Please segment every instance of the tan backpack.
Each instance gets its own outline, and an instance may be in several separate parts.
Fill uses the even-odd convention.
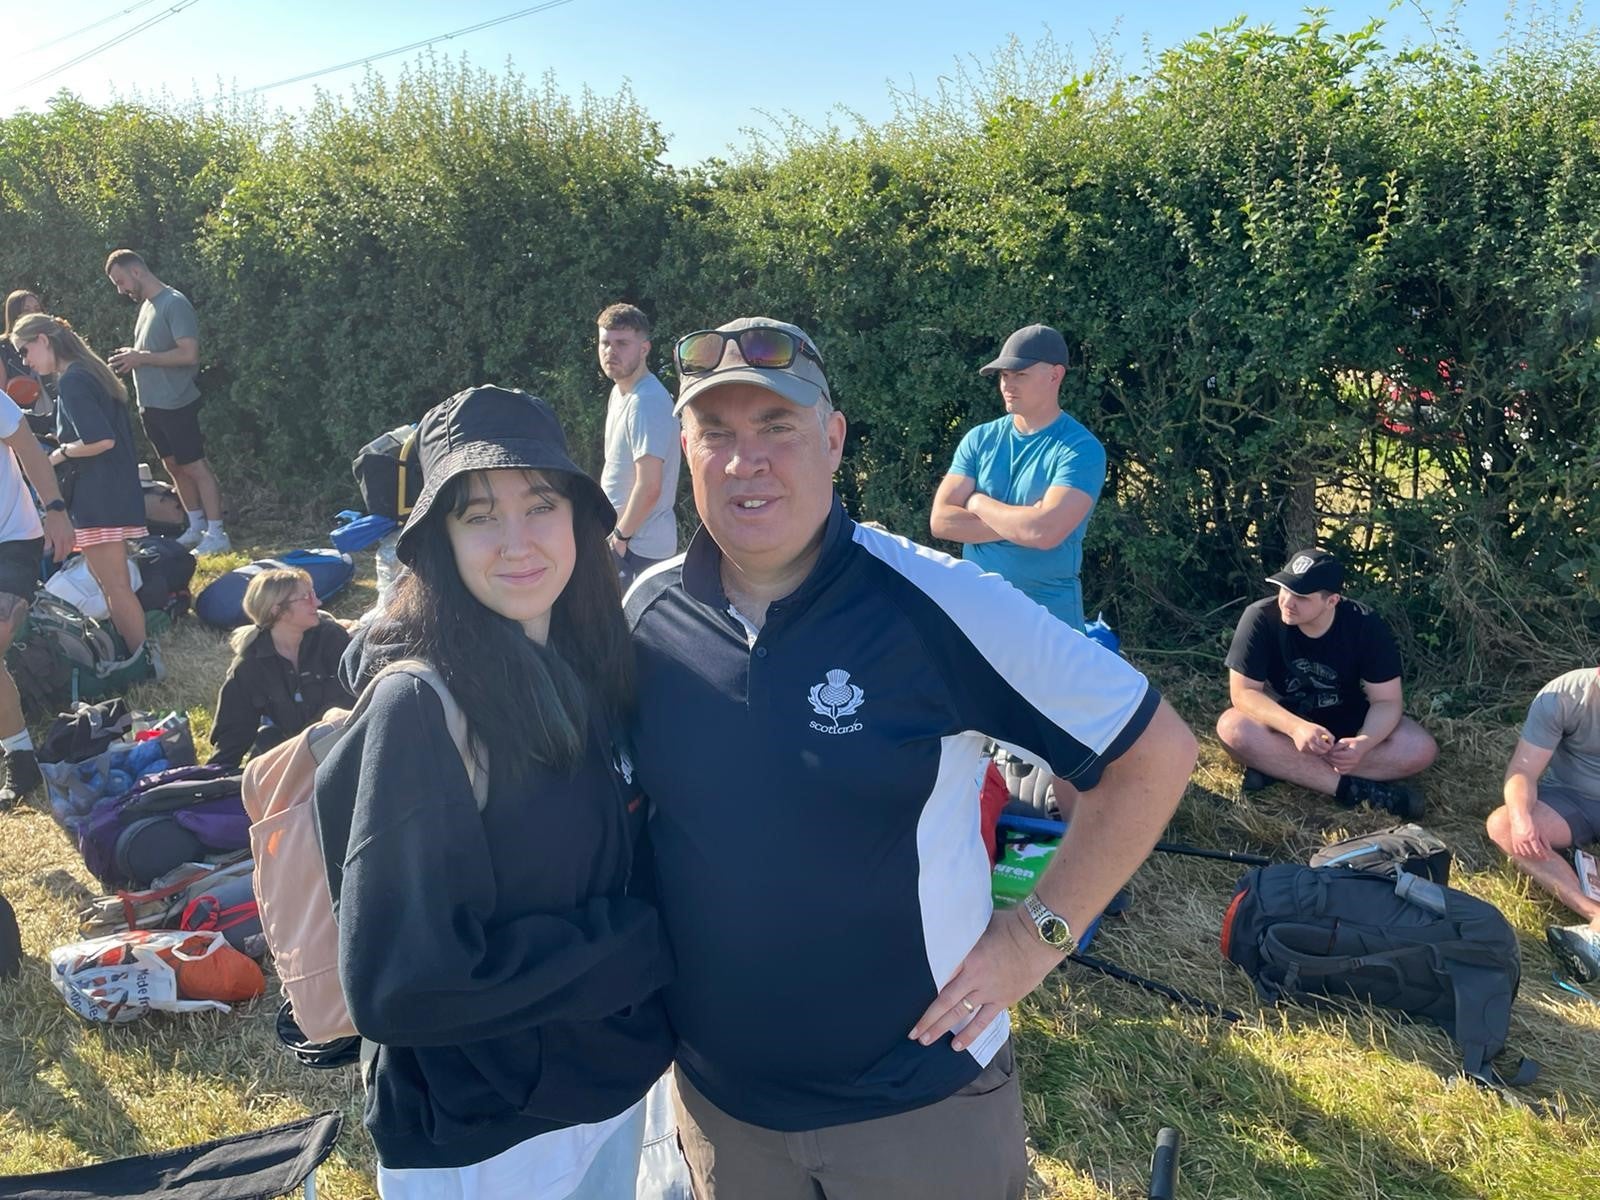
[[[413,659],[391,663],[372,678],[351,711],[332,709],[323,720],[270,750],[253,757],[243,770],[243,805],[252,822],[249,833],[254,860],[254,884],[263,932],[284,992],[292,1006],[294,1020],[309,1041],[320,1043],[356,1035],[338,977],[338,934],[313,804],[316,769],[369,702],[378,681],[391,674],[406,673],[434,688],[443,707],[450,736],[461,754],[480,813],[487,802],[488,777],[480,747],[471,739],[463,713],[436,670],[427,663]]]

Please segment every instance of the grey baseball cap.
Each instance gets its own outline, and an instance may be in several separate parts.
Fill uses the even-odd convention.
[[[755,367],[741,361],[724,367],[720,365],[711,371],[691,373],[684,371],[676,349],[674,353],[679,366],[680,390],[673,412],[676,416],[699,395],[714,388],[733,383],[748,383],[770,391],[801,406],[812,407],[824,396],[831,404],[831,395],[820,361],[820,355],[813,340],[798,326],[766,317],[737,318],[718,327],[716,332],[733,333],[756,328],[769,328],[789,334],[809,348],[813,357],[797,352],[789,366],[782,368]],[[726,342],[721,351],[727,353]]]
[[[1068,366],[1068,348],[1064,337],[1054,328],[1041,324],[1033,324],[1017,330],[1007,338],[998,356],[992,361],[980,368],[980,375],[991,375],[1003,370],[1022,370],[1038,362]]]

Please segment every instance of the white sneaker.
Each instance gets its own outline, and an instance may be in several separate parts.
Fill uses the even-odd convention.
[[[231,542],[226,532],[214,531],[207,531],[198,541],[193,550],[197,556],[203,556],[228,552],[231,548]]]
[[[1547,941],[1551,949],[1571,978],[1579,983],[1586,984],[1600,981],[1600,932],[1588,925],[1575,925],[1564,927],[1552,926],[1547,928]]]
[[[193,548],[204,538],[204,527],[188,529],[175,540],[186,548]]]

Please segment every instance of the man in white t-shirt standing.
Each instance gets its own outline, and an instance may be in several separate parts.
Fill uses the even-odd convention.
[[[661,382],[648,368],[650,328],[647,316],[634,305],[617,303],[606,308],[598,317],[598,357],[602,371],[613,383],[607,406],[604,440],[605,458],[600,485],[617,510],[618,520],[610,539],[624,591],[641,571],[677,553],[677,531],[674,505],[681,459],[680,430],[673,413],[673,399]]]
[[[7,776],[0,790],[0,809],[9,808],[36,789],[42,781],[17,687],[3,664],[4,656],[23,621],[37,586],[43,554],[61,562],[70,554],[75,536],[52,467],[21,411],[7,396],[0,395],[0,436],[10,452],[0,452],[0,746],[3,750]],[[22,476],[25,471],[44,508],[43,521]]]

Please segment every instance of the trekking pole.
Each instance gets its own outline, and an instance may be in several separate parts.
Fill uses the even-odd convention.
[[[1269,865],[1273,860],[1265,856],[1246,852],[1201,848],[1179,843],[1157,842],[1152,849],[1165,853],[1226,861],[1255,866]],[[1047,818],[1024,816],[1019,814],[1003,813],[997,823],[997,829],[1050,838],[1061,838],[1068,827],[1064,822]]]
[[[1242,1014],[1188,994],[1170,985],[1148,978],[1104,960],[1080,953],[1071,953],[1063,961],[1075,963],[1099,974],[1128,983],[1178,1004],[1189,1006],[1210,1016],[1232,1022],[1243,1020]]]
[[[1274,861],[1267,856],[1246,852],[1201,848],[1178,843],[1157,842],[1153,848],[1156,851],[1176,855],[1220,860],[1255,866],[1269,865]]]
[[[1175,1200],[1178,1175],[1178,1155],[1181,1143],[1181,1132],[1173,1127],[1163,1127],[1158,1134],[1151,1162],[1151,1178],[1146,1200]]]

